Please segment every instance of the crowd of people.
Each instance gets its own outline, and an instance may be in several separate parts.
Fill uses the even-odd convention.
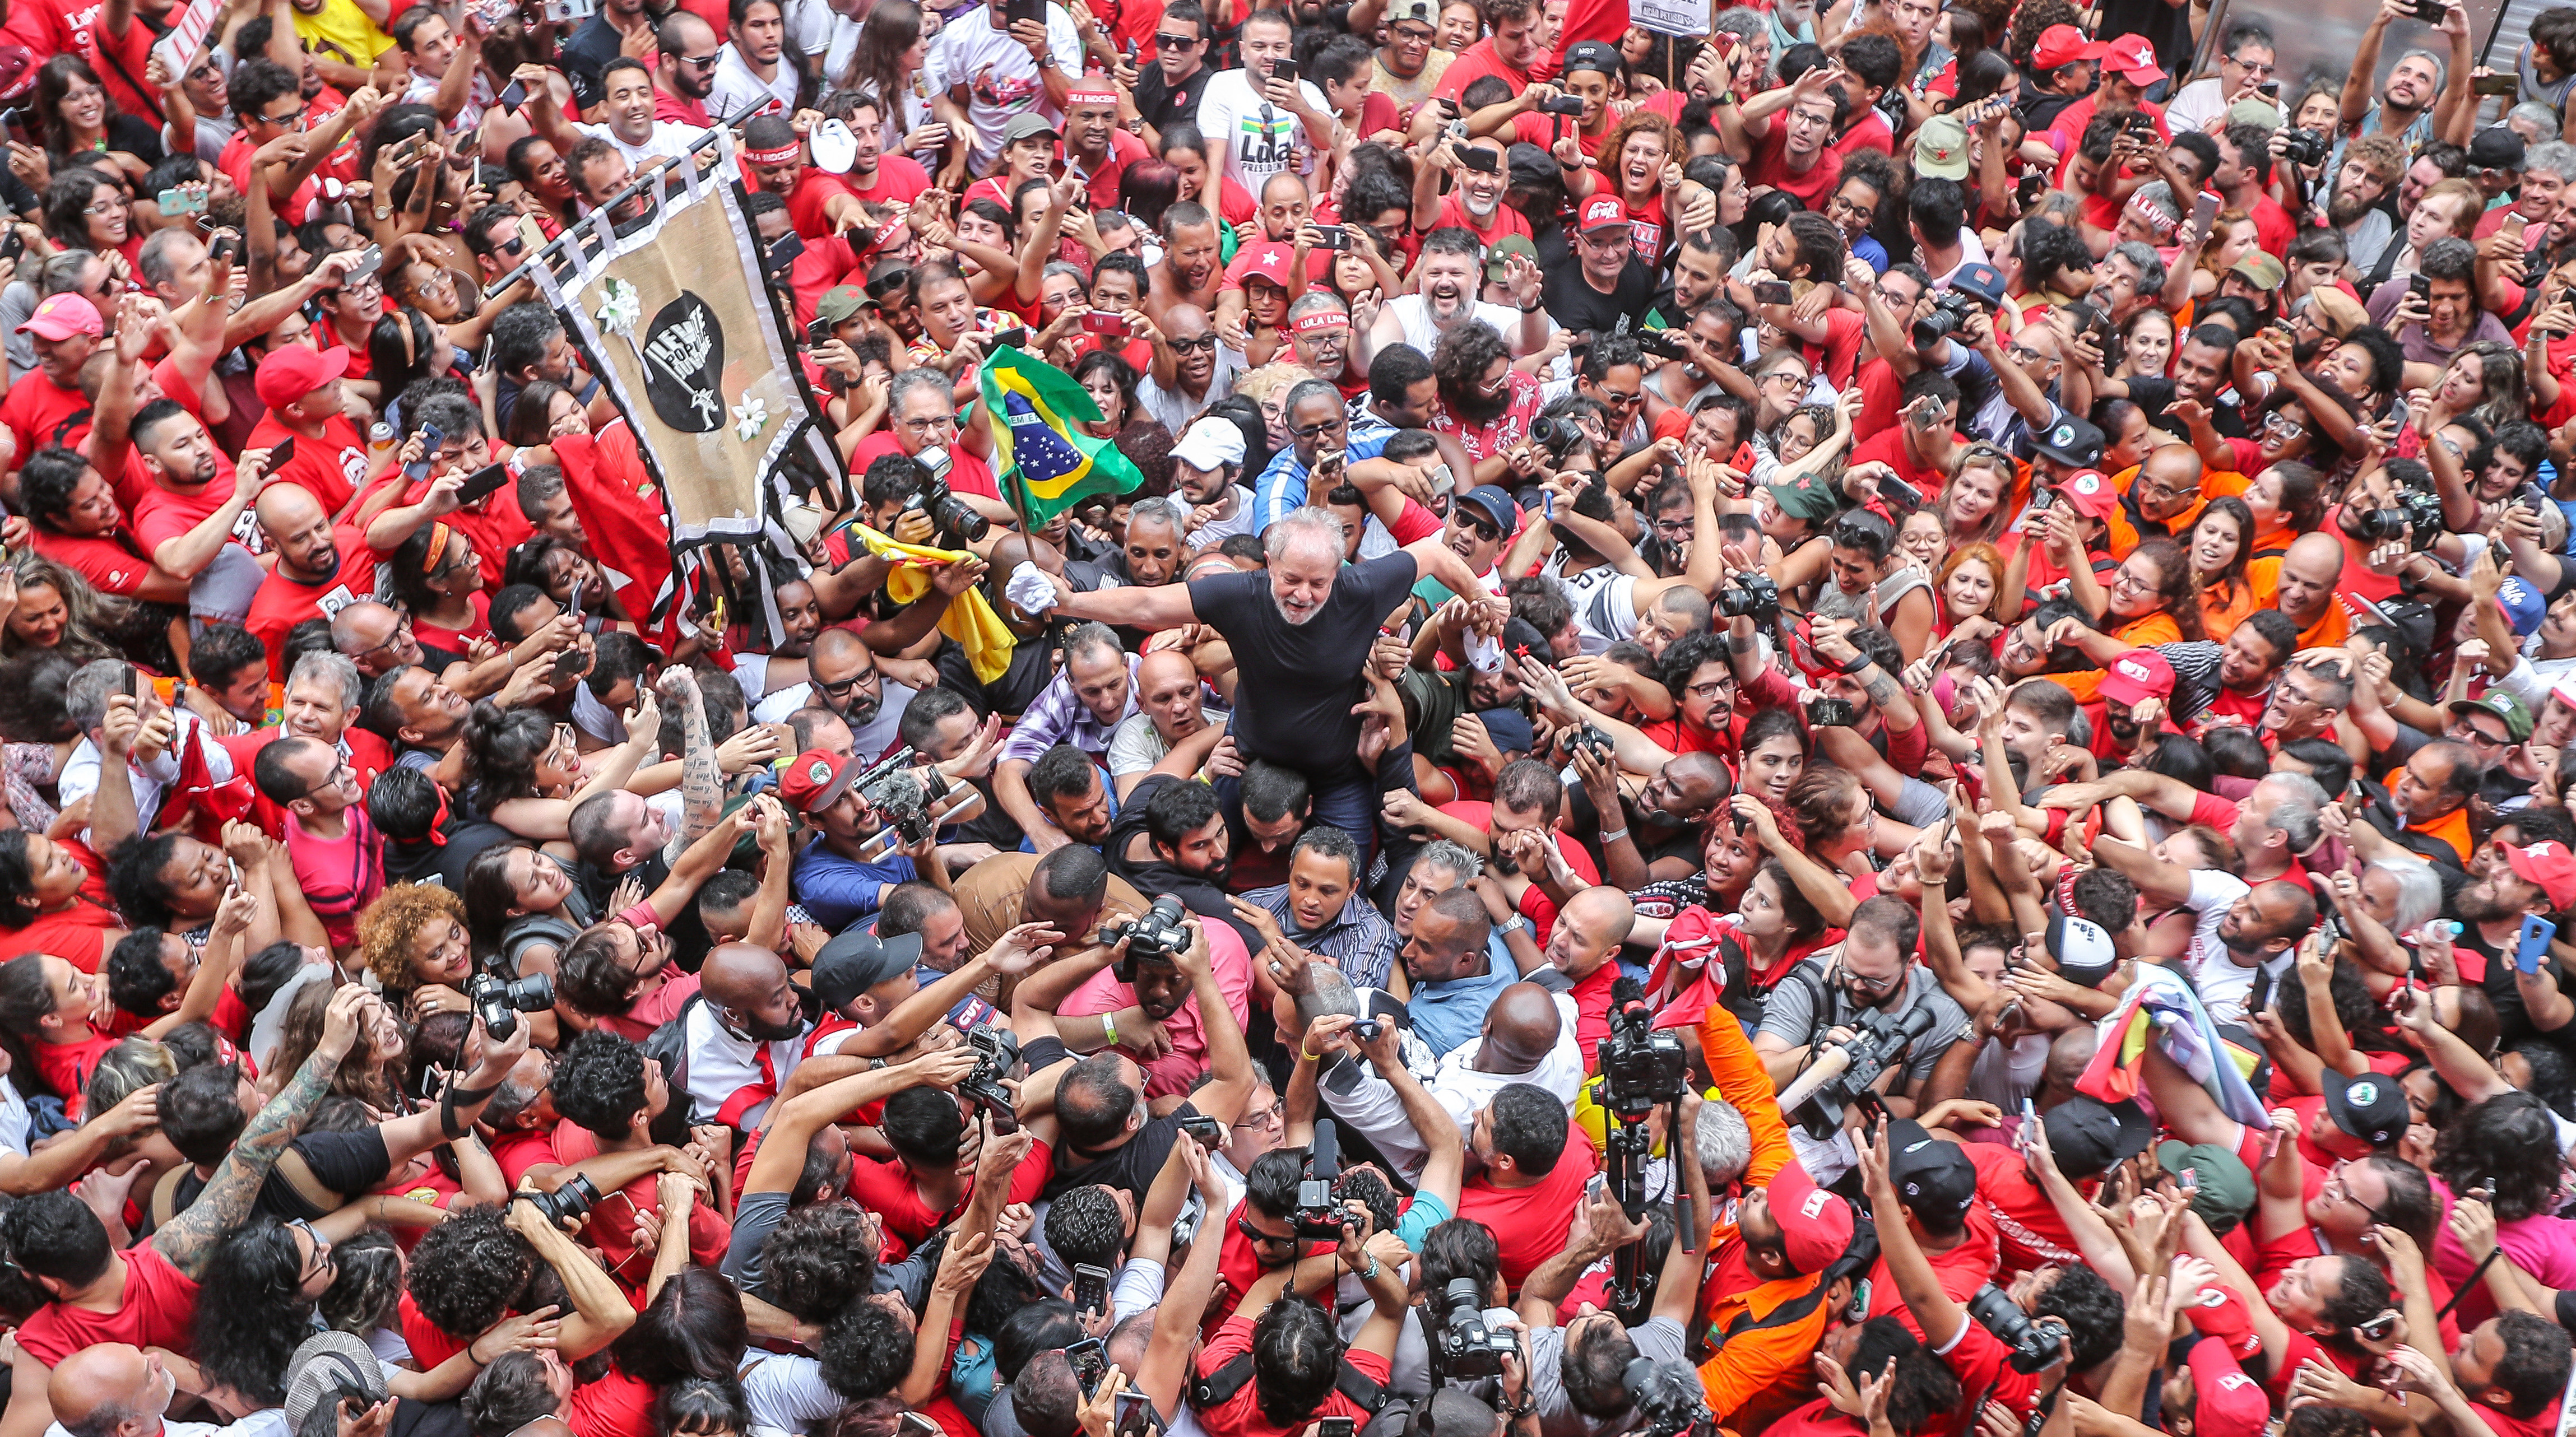
[[[2285,75],[2271,18],[2135,0],[1784,0],[1715,9],[1695,37],[1635,26],[1622,0],[984,0],[431,0],[17,0],[4,11],[0,463],[0,1437],[1804,1437],[2557,1437],[2576,1363],[2576,815],[2576,8],[2546,9],[2490,75],[2457,2],[2383,0],[2345,74]],[[840,473],[785,472],[772,543],[669,551],[641,424],[543,295],[539,267],[647,235],[666,194],[731,184]],[[991,361],[1059,369],[1140,483],[1043,505],[986,400]]]

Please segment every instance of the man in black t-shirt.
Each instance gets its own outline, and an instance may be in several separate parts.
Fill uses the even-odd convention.
[[[1543,303],[1550,317],[1563,329],[1609,334],[1623,315],[1640,324],[1655,290],[1655,272],[1637,257],[1631,242],[1631,226],[1624,206],[1616,196],[1602,192],[1583,202],[1570,251],[1579,264],[1564,263],[1564,241],[1553,234],[1539,243],[1543,281]]]
[[[1375,841],[1379,803],[1374,779],[1356,755],[1362,719],[1351,710],[1368,694],[1360,674],[1381,624],[1410,598],[1411,587],[1426,573],[1459,594],[1485,594],[1484,586],[1438,534],[1380,559],[1345,567],[1343,522],[1325,509],[1295,509],[1265,530],[1268,567],[1259,572],[1221,574],[1174,586],[1081,593],[1057,577],[1058,613],[1151,631],[1204,622],[1228,639],[1238,663],[1239,684],[1231,731],[1244,760],[1262,759],[1303,773],[1312,785],[1315,816],[1348,832],[1366,855]],[[1229,809],[1239,805],[1239,780],[1227,779],[1217,789]],[[1350,466],[1354,480],[1375,478],[1368,469],[1392,462],[1374,458]]]
[[[1152,37],[1155,54],[1142,57],[1133,92],[1138,114],[1145,128],[1144,139],[1159,151],[1161,132],[1175,124],[1193,123],[1201,99],[1215,71],[1208,63],[1211,36],[1202,8],[1185,1],[1165,7]]]

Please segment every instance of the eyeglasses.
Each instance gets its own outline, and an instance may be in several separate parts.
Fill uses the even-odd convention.
[[[1290,433],[1296,438],[1313,440],[1341,428],[1346,421],[1341,417],[1337,417],[1317,424],[1301,426],[1290,426]]]
[[[1641,391],[1622,392],[1605,388],[1600,388],[1595,391],[1596,398],[1606,405],[1612,405],[1622,409],[1632,407],[1642,402],[1643,395]]]
[[[1284,1121],[1284,1099],[1264,1109],[1246,1114],[1231,1125],[1235,1131],[1250,1127],[1270,1128],[1280,1126]]]
[[[926,434],[942,428],[954,428],[958,422],[954,413],[924,418],[906,419],[899,421],[900,426],[908,432],[919,434]]]
[[[2453,723],[2446,732],[2446,736],[2484,750],[2498,750],[2510,746],[2511,739],[2492,736],[2477,728],[2464,719]]]
[[[2349,1202],[2363,1211],[2375,1226],[2383,1221],[2379,1209],[2361,1201],[2352,1193],[2345,1175],[2351,1164],[2349,1159],[2337,1162],[2320,1188],[2320,1196],[2334,1202]]]
[[[1248,1240],[1258,1246],[1292,1246],[1299,1240],[1293,1233],[1284,1235],[1266,1233],[1253,1226],[1247,1216],[1238,1215],[1235,1220],[1239,1232]]]
[[[1167,339],[1168,346],[1177,352],[1186,352],[1205,349],[1212,352],[1218,344],[1218,338],[1213,333],[1194,339]]]
[[[434,580],[443,578],[459,570],[479,564],[479,557],[468,547],[460,557],[443,563],[428,573],[427,578]],[[437,457],[438,461],[451,467],[462,462],[464,455],[460,452],[454,455],[442,452]]]
[[[1759,377],[1757,385],[1767,385],[1777,382],[1784,382],[1794,387],[1803,387],[1809,382],[1807,376],[1787,371],[1779,371]]]
[[[873,667],[848,679],[835,683],[822,681],[818,678],[812,680],[813,687],[820,692],[837,698],[850,692],[857,687],[877,688],[881,680],[881,674]]]
[[[346,781],[349,770],[345,759],[337,759],[330,771],[321,779],[296,796],[291,802],[309,798],[322,791],[338,788]],[[327,1243],[322,1245],[327,1248]]]
[[[1839,976],[1846,987],[1863,993],[1878,994],[1890,992],[1903,981],[1903,972],[1880,978],[1869,978],[1844,970]]]
[[[2275,410],[2265,416],[2262,425],[2263,432],[2268,433],[2278,432],[2284,440],[2295,439],[2304,435],[2307,431],[2304,425],[2286,418],[2283,411]]]
[[[103,217],[123,211],[132,201],[120,193],[86,206],[81,213],[96,217]]]
[[[1500,529],[1492,523],[1463,512],[1453,515],[1481,542],[1492,542],[1500,538]]]
[[[310,110],[309,104],[300,106],[284,115],[267,115],[260,117],[266,122],[281,128],[293,129],[302,127]]]
[[[1689,696],[1706,700],[1711,700],[1736,687],[1736,680],[1731,676],[1711,681],[1687,686],[1686,692]]]
[[[403,615],[398,620],[395,628],[386,640],[352,655],[353,659],[363,658],[398,647],[412,632],[412,621],[409,615]]]
[[[334,1269],[333,1245],[308,1220],[292,1219],[285,1226],[302,1232],[313,1246],[308,1265],[299,1271],[299,1284]]]
[[[2015,341],[2007,350],[2007,357],[2017,364],[2049,360],[2054,358]]]

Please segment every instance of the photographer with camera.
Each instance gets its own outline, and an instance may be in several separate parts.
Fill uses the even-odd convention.
[[[1384,1019],[1363,1020],[1346,1012],[1317,1015],[1306,1027],[1284,1100],[1289,1132],[1312,1131],[1320,1096],[1333,1104],[1333,1118],[1369,1140],[1414,1189],[1407,1219],[1425,1230],[1456,1214],[1465,1167],[1465,1128],[1474,1111],[1428,1088],[1405,1064],[1402,1027]]]
[[[1988,1393],[2019,1418],[2055,1401],[2050,1387],[2117,1404],[2107,1390],[2124,1345],[2125,1298],[2087,1264],[2042,1267],[2004,1291],[1988,1280],[1993,1248],[1955,1247],[1981,1256],[1982,1262],[1950,1262],[1948,1255],[1927,1253],[1922,1200],[1903,1196],[1922,1183],[1920,1154],[1928,1152],[1949,1169],[1967,1161],[1959,1146],[1908,1121],[1882,1121],[1860,1155],[1860,1169],[1876,1222],[1881,1257],[1873,1274],[1873,1312],[1891,1312],[1949,1365],[1966,1391]],[[2167,1213],[2163,1225],[2139,1233],[2152,1244],[2158,1234],[2178,1236],[2181,1217]],[[2156,1251],[2153,1270],[2160,1273],[2171,1247]]]
[[[1754,1043],[1774,1082],[1784,1088],[1826,1048],[1851,1042],[1864,1018],[1900,1019],[1920,1008],[1929,1012],[1929,1026],[1883,1057],[1886,1065],[1875,1087],[1880,1099],[1895,1115],[1906,1116],[1962,1089],[1979,1046],[1960,1042],[1971,1030],[1969,1018],[1929,969],[1914,960],[1921,920],[1902,900],[1883,895],[1864,900],[1853,912],[1840,952],[1806,959],[1774,988]]]
[[[1349,1388],[1379,1393],[1392,1378],[1392,1357],[1410,1306],[1405,1270],[1414,1253],[1392,1232],[1363,1235],[1365,1224],[1346,1219],[1338,1247],[1327,1259],[1308,1258],[1255,1278],[1197,1357],[1188,1394],[1200,1425],[1210,1437],[1254,1437],[1297,1432],[1317,1418],[1367,1422],[1373,1409],[1354,1400]],[[1360,1278],[1373,1306],[1347,1345],[1336,1330],[1331,1311],[1311,1297],[1346,1272]],[[1192,1314],[1168,1312],[1158,1319],[1184,1323]]]

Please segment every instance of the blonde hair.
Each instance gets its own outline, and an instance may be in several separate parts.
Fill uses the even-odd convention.
[[[1312,371],[1299,364],[1287,361],[1274,361],[1242,376],[1234,385],[1234,392],[1247,396],[1257,404],[1266,401],[1272,393],[1316,377]]]

